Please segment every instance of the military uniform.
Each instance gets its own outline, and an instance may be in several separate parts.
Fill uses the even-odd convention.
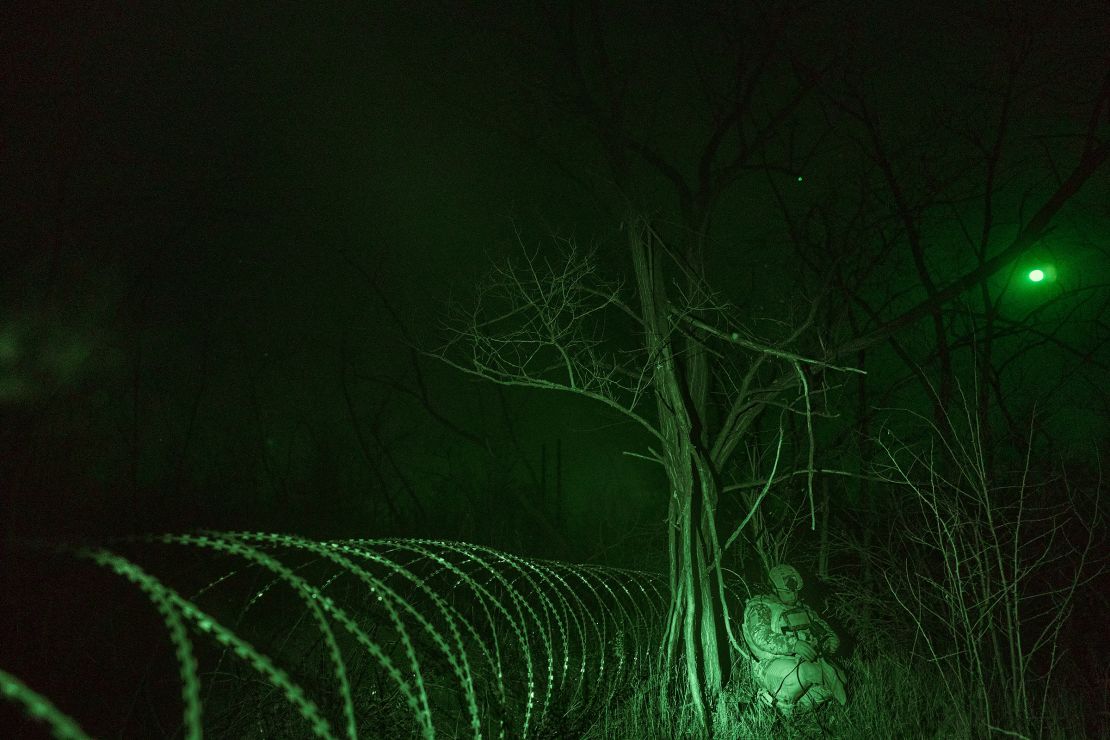
[[[752,658],[752,676],[762,690],[763,698],[788,711],[796,705],[813,706],[834,697],[843,704],[845,700],[843,673],[826,658],[839,649],[839,640],[832,627],[811,608],[796,599],[801,586],[801,578],[787,577],[790,588],[780,589],[795,598],[793,603],[784,603],[782,599],[767,594],[748,599],[745,606],[742,631]],[[799,655],[798,641],[805,641],[817,655],[811,661]],[[796,574],[790,566],[778,566],[777,570],[786,569]]]

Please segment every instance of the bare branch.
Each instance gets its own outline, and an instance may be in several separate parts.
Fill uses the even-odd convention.
[[[571,392],[598,401],[636,422],[658,439],[659,431],[638,409],[653,380],[652,364],[657,361],[642,351],[620,353],[610,348],[605,335],[605,314],[612,308],[641,325],[643,320],[619,297],[620,285],[603,282],[591,254],[581,254],[572,242],[564,241],[558,258],[553,260],[522,248],[523,258],[497,265],[479,286],[474,306],[466,311],[456,309],[446,325],[448,340],[438,349],[425,353],[465,373],[502,385]]]

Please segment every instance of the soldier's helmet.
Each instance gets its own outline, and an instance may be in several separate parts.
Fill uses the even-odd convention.
[[[771,568],[768,574],[768,580],[773,589],[779,590],[797,592],[801,590],[804,584],[800,574],[794,567],[787,564],[779,564]]]

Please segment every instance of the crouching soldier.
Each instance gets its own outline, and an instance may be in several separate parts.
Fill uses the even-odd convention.
[[[761,690],[761,699],[788,713],[796,707],[811,708],[834,698],[842,705],[846,703],[846,681],[843,672],[828,659],[839,648],[839,640],[827,622],[801,601],[800,594],[803,584],[800,574],[791,565],[779,564],[769,571],[769,581],[774,595],[755,596],[746,602],[742,630],[752,656],[752,676]]]

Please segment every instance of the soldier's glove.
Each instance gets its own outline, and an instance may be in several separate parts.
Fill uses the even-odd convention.
[[[817,656],[817,651],[815,647],[809,643],[803,640],[798,640],[794,646],[794,654],[808,661],[814,660]]]

